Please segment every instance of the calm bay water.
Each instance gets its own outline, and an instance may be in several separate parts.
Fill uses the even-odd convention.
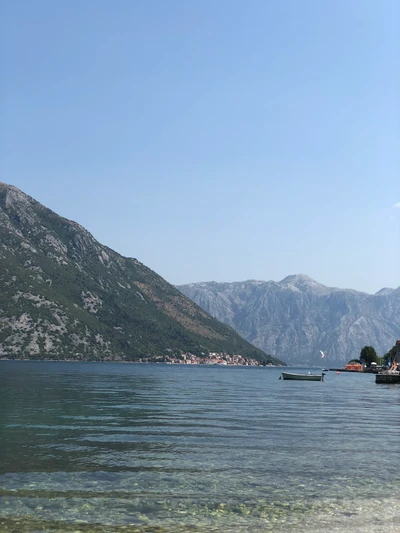
[[[0,532],[121,532],[182,533],[222,532],[232,533],[291,532],[400,532],[400,487],[397,452],[400,441],[400,386],[375,385],[374,376],[328,372],[324,383],[279,381],[280,369],[227,367],[88,363],[15,362],[1,361],[0,369]]]

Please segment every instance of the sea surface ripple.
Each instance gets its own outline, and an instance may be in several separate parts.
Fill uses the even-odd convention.
[[[328,372],[324,382],[279,381],[280,370],[276,368],[132,364],[0,361],[0,533],[66,532],[117,533],[199,533],[212,532],[243,533],[280,532],[383,533],[400,531],[400,482],[397,475],[397,448],[400,441],[400,386],[375,385],[373,375]]]

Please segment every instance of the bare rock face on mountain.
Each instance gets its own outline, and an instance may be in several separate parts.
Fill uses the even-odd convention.
[[[178,286],[179,290],[213,316],[229,325],[250,342],[271,354],[293,364],[306,364],[331,365],[342,364],[353,358],[358,357],[363,346],[372,344],[381,356],[387,352],[400,337],[400,289],[383,289],[374,295],[356,291],[327,287],[303,275],[292,275],[279,282],[250,281],[227,283],[206,282]],[[320,349],[327,353],[326,359],[321,360]]]
[[[178,355],[189,351],[200,356],[208,351],[234,353],[265,360],[267,355],[244,340],[232,329],[214,319],[154,272],[135,259],[125,258],[95,240],[91,234],[78,224],[59,216],[13,186],[0,183],[0,357],[40,359],[133,360],[143,357]]]

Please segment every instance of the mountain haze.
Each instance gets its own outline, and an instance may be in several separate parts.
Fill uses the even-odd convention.
[[[0,182],[0,357],[44,359],[134,360],[143,357],[178,355],[189,351],[197,355],[212,352],[236,353],[261,360],[269,359],[264,353],[244,340],[232,329],[214,319],[162,278],[137,260],[123,257],[95,240],[93,236],[80,225],[57,215],[15,187]]]
[[[380,355],[386,353],[400,337],[400,287],[396,289],[385,288],[373,295],[349,289],[342,289],[327,287],[304,275],[291,275],[279,282],[253,280],[229,283],[205,282],[178,286],[179,290],[212,315],[234,328],[246,339],[267,352],[292,364],[321,364],[320,349],[327,353],[327,358],[322,361],[324,365],[342,364],[353,358],[358,357],[363,346],[372,344]]]

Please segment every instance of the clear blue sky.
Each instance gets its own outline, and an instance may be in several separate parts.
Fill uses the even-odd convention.
[[[400,286],[400,208],[393,207],[400,202],[400,3],[396,0],[278,0],[72,0],[3,0],[0,9],[1,80],[0,85],[0,180],[15,185],[61,215],[80,222],[101,242],[127,256],[135,257],[175,284],[209,280],[280,279],[289,274],[304,273],[325,284],[374,292],[384,286]]]

